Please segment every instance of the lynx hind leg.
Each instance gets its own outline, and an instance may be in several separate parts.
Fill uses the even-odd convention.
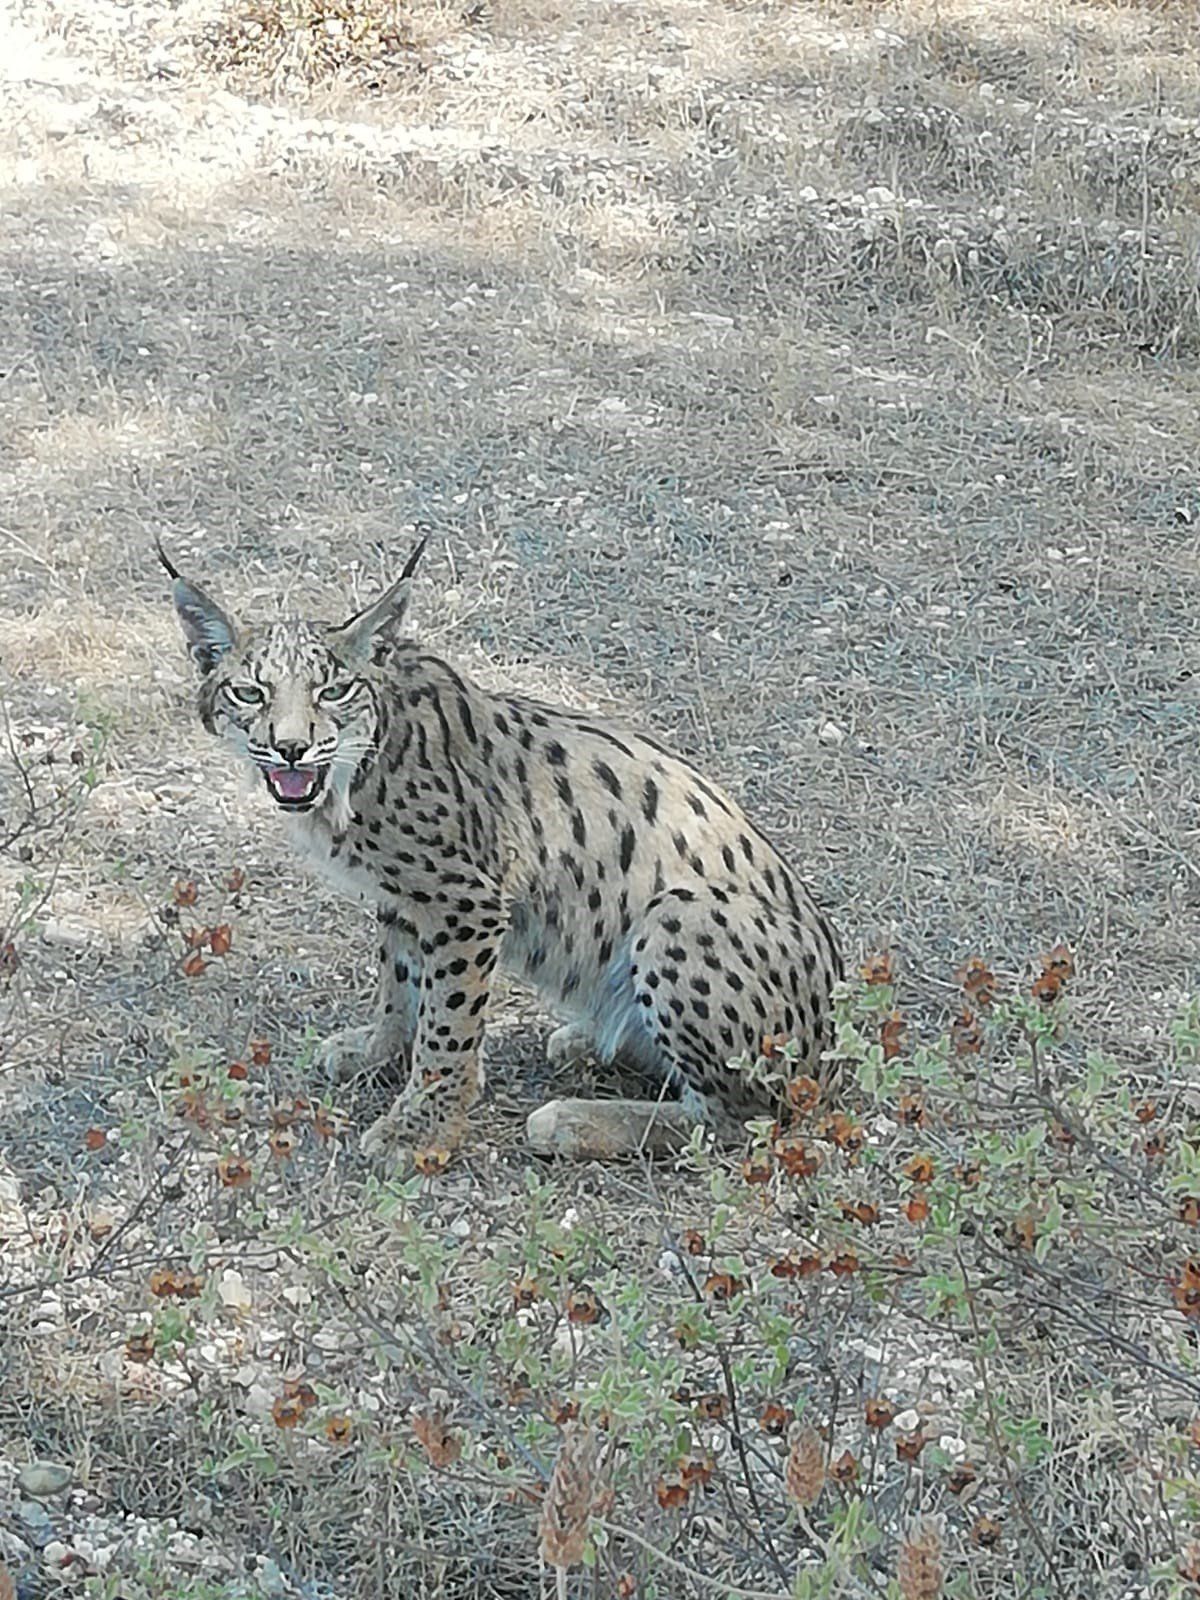
[[[786,1034],[797,1042],[807,1070],[816,1071],[828,1039],[832,991],[840,966],[831,934],[815,909],[810,916],[775,913],[757,899],[683,890],[666,892],[653,903],[624,963],[615,963],[593,1025],[569,1024],[554,1048],[564,1053],[587,1041],[599,1062],[623,1059],[678,1092],[678,1100],[553,1101],[531,1114],[526,1127],[530,1145],[541,1153],[598,1159],[678,1146],[697,1123],[707,1125],[722,1142],[740,1138],[745,1119],[765,1111],[753,1088],[730,1071],[729,1060],[744,1052],[757,1052],[764,1034]]]
[[[739,1118],[759,1111],[751,1086],[730,1073],[728,1061],[744,1052],[756,1053],[765,1034],[784,1035],[795,1041],[807,1069],[816,1070],[827,1040],[832,990],[840,967],[830,931],[814,909],[810,915],[777,912],[755,897],[685,891],[665,892],[652,908],[632,948],[631,984],[646,1041],[668,1068],[685,1101],[694,1096],[699,1107],[717,1106]]]

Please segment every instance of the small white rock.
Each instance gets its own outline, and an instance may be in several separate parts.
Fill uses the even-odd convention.
[[[246,1310],[253,1304],[252,1297],[240,1273],[234,1269],[230,1268],[225,1270],[218,1286],[218,1294],[223,1304],[233,1309]]]
[[[818,734],[819,742],[823,745],[832,747],[841,745],[844,741],[846,736],[845,731],[837,724],[831,720],[827,720],[820,728]]]
[[[248,1413],[265,1418],[271,1414],[277,1394],[276,1390],[269,1388],[262,1382],[256,1382],[248,1389],[245,1400],[245,1408]]]

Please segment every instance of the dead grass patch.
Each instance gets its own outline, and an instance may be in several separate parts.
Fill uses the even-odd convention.
[[[483,11],[432,0],[229,0],[220,16],[208,22],[196,37],[201,56],[209,67],[249,83],[257,82],[282,91],[338,82],[365,91],[383,91],[405,76],[427,70],[423,54],[435,44],[445,43],[460,29],[478,20]]]

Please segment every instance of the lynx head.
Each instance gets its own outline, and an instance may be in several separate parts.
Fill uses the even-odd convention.
[[[261,772],[269,795],[284,811],[304,813],[328,798],[338,811],[347,811],[351,781],[358,766],[375,748],[380,722],[373,665],[397,632],[407,607],[411,579],[428,538],[415,547],[400,577],[378,600],[340,625],[306,620],[283,620],[260,626],[240,627],[206,592],[180,575],[158,544],[158,555],[173,581],[173,597],[189,651],[200,672],[199,707],[202,722]]]

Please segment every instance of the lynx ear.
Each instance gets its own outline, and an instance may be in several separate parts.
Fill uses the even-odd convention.
[[[347,662],[355,664],[369,661],[373,644],[377,637],[391,633],[403,620],[409,601],[412,577],[431,536],[427,533],[422,536],[410,555],[400,575],[381,597],[332,632],[335,647]]]
[[[165,554],[160,540],[156,539],[156,549],[161,562],[172,579],[172,596],[183,630],[189,653],[204,675],[212,671],[219,659],[234,646],[237,629],[224,610],[201,589],[183,578]]]

